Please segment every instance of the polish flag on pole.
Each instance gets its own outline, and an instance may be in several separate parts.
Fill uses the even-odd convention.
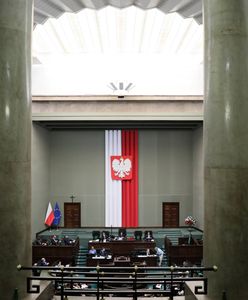
[[[55,217],[54,218],[54,213],[50,202],[49,202],[46,214],[45,220],[45,224],[49,226],[51,226],[53,222]]]

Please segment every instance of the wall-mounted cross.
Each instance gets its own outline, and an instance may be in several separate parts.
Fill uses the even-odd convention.
[[[71,198],[72,202],[73,204],[73,202],[75,198],[76,197],[72,195],[70,198]]]

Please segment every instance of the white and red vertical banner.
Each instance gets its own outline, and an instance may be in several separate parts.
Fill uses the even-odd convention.
[[[116,227],[120,227],[122,224],[122,219],[121,215],[122,211],[122,186],[121,181],[117,180],[112,180],[111,175],[111,170],[110,157],[116,155],[121,155],[121,130],[106,130],[105,133],[105,226],[109,227],[111,226]]]
[[[105,135],[105,215],[105,226],[112,226],[117,227],[121,226],[126,227],[138,227],[138,130],[106,130]]]

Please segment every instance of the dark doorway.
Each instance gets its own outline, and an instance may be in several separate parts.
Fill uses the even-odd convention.
[[[162,215],[163,221],[163,227],[179,227],[179,202],[163,202],[163,217]]]
[[[77,202],[75,203],[64,203],[64,227],[67,228],[77,228],[81,227],[81,203]]]

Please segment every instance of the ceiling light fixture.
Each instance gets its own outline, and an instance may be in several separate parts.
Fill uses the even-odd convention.
[[[116,81],[118,82],[111,82],[107,85],[113,92],[113,94],[118,96],[118,98],[124,98],[124,96],[128,94],[131,89],[134,88],[134,84],[131,82],[125,83],[127,82],[120,81]]]

